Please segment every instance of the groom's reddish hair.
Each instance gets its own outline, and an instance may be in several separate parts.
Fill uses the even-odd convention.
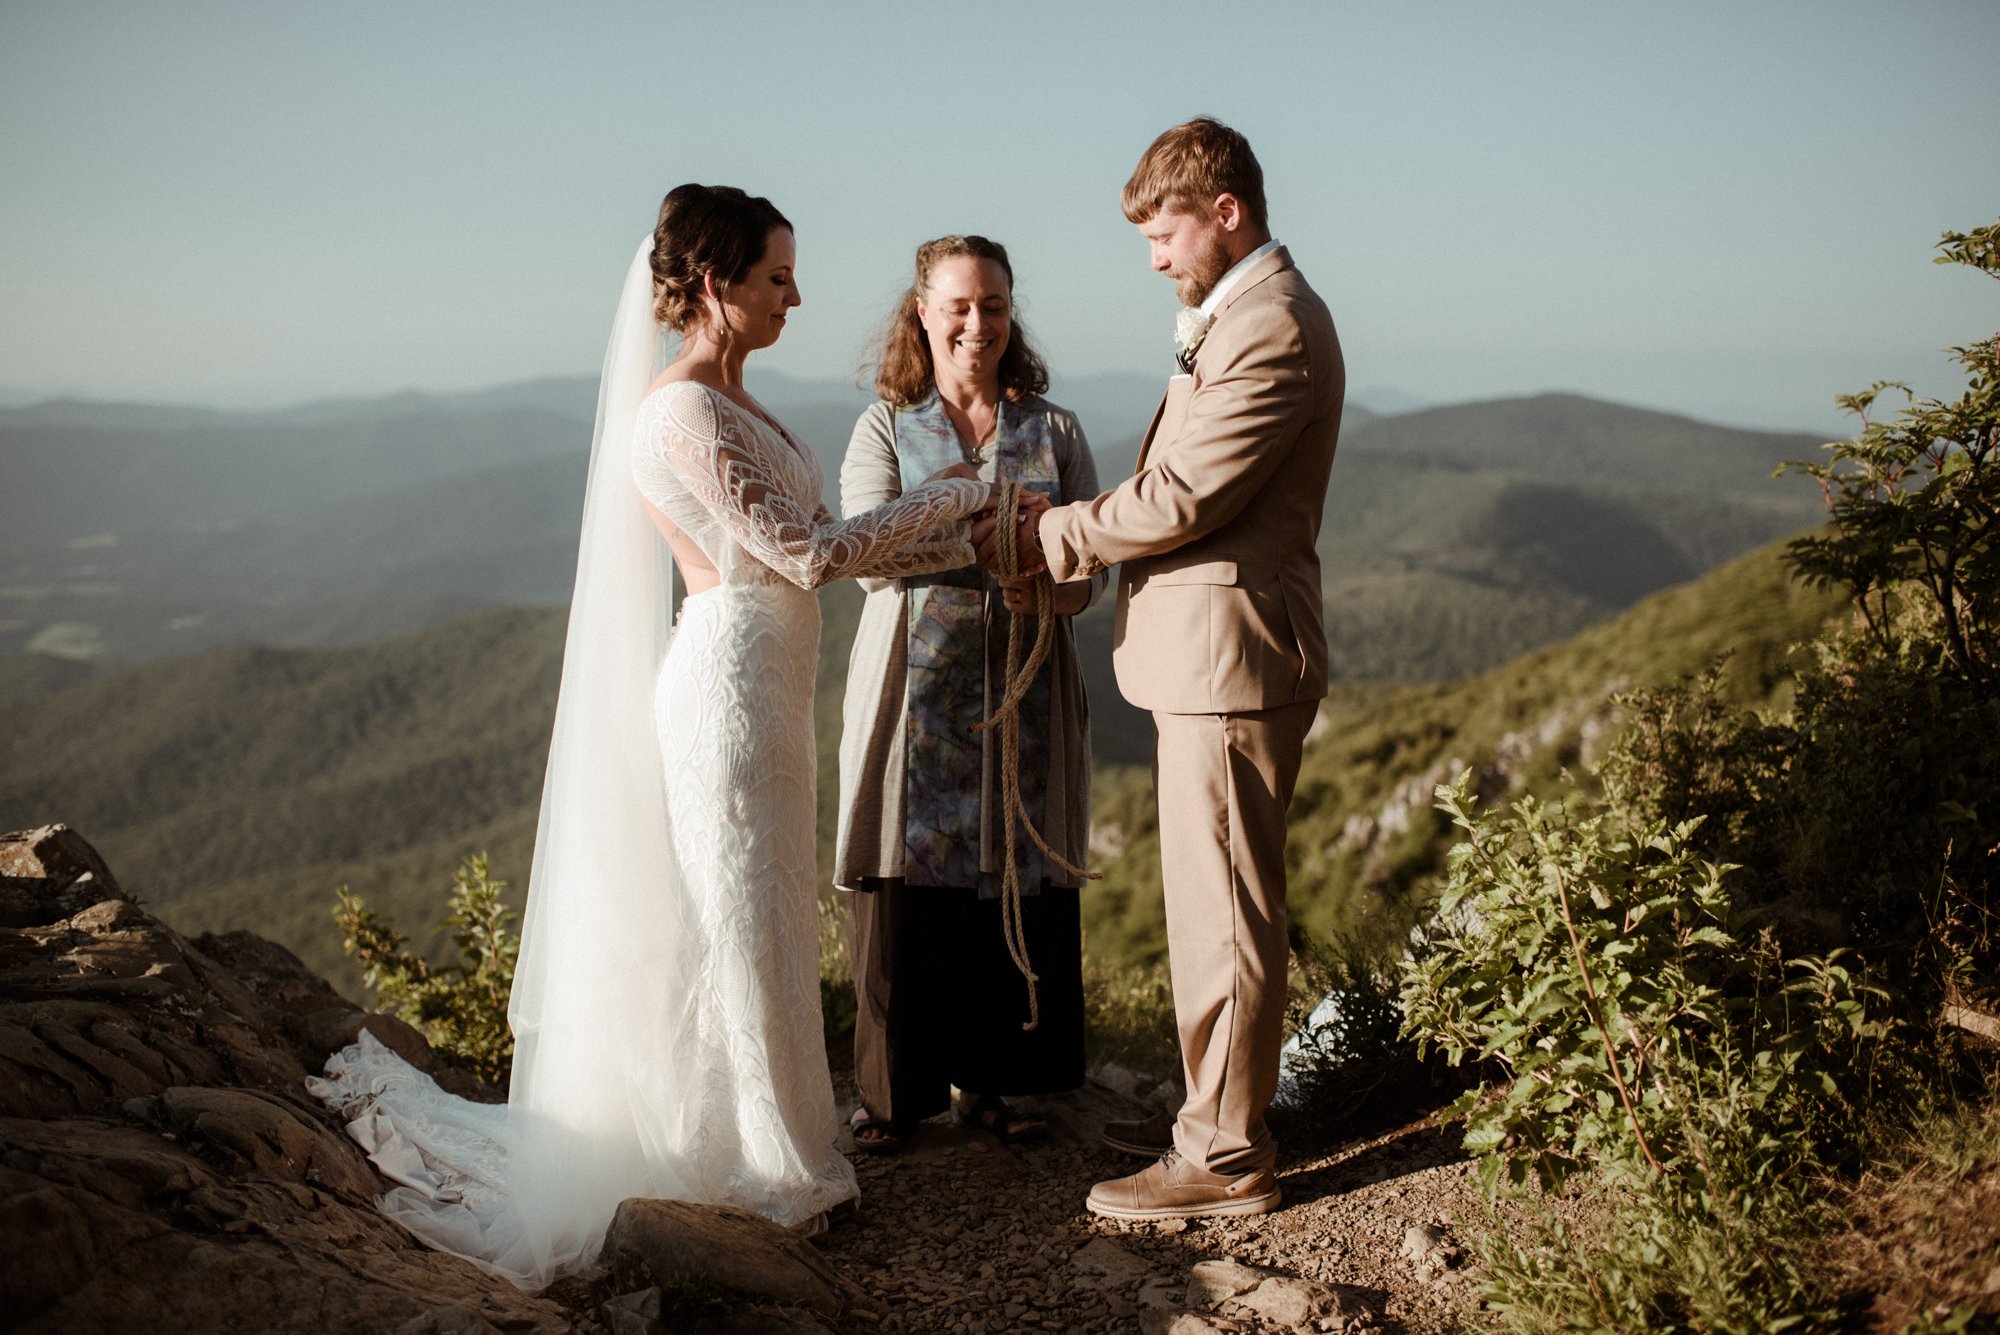
[[[1268,227],[1262,170],[1245,136],[1212,118],[1199,117],[1171,128],[1156,138],[1146,151],[1122,191],[1123,213],[1131,223],[1144,224],[1165,208],[1206,220],[1210,216],[1215,198],[1224,192],[1235,195],[1258,230]]]

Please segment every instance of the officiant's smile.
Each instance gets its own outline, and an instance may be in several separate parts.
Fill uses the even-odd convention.
[[[939,261],[919,303],[918,314],[928,339],[934,362],[943,376],[955,372],[968,381],[984,381],[992,376],[1007,348],[1011,329],[1011,285],[1001,265],[989,259],[961,256]]]

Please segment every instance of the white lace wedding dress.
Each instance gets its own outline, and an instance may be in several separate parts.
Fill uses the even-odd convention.
[[[588,757],[605,770],[604,790],[637,797],[616,808],[565,812],[552,769],[512,1013],[517,1045],[512,1101],[506,1109],[452,1098],[368,1035],[332,1058],[313,1092],[350,1116],[349,1131],[398,1187],[380,1205],[421,1239],[532,1289],[593,1259],[618,1200],[639,1195],[741,1205],[788,1226],[801,1224],[858,1192],[852,1167],[836,1148],[838,1124],[823,1042],[818,983],[813,695],[820,621],[815,589],[835,578],[915,574],[963,566],[973,559],[964,519],[988,502],[988,487],[966,479],[928,484],[875,511],[841,522],[823,505],[820,464],[779,428],[704,385],[676,381],[646,396],[632,416],[630,470],[621,498],[593,471],[607,507],[647,500],[697,543],[722,577],[717,588],[687,598],[656,676],[652,722],[658,749]],[[573,865],[544,871],[547,858],[590,859],[591,839],[552,843],[551,827],[654,820],[665,835],[646,866],[578,875]],[[574,659],[596,646],[579,643],[574,606],[555,748],[563,746],[564,710],[589,708],[603,691],[572,700]],[[583,900],[577,905],[538,903],[545,880]]]

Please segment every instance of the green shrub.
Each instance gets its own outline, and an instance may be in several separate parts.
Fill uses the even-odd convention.
[[[1837,958],[1782,959],[1770,935],[1744,933],[1724,885],[1729,869],[1704,860],[1689,845],[1696,823],[1627,825],[1616,811],[1580,817],[1527,798],[1505,811],[1475,812],[1469,774],[1439,791],[1440,804],[1466,836],[1452,855],[1436,919],[1403,965],[1405,1032],[1452,1062],[1492,1061],[1509,1077],[1504,1091],[1472,1090],[1451,1111],[1466,1116],[1465,1148],[1482,1155],[1481,1178],[1491,1196],[1510,1195],[1538,1226],[1494,1229],[1482,1249],[1490,1306],[1518,1328],[1535,1330],[1561,1312],[1593,1329],[1775,1329],[1825,1308],[1794,1242],[1815,1224],[1814,1176],[1845,1154],[1859,1127],[1887,1025],[1873,1013],[1883,997]],[[1571,1183],[1582,1192],[1585,1223],[1567,1224],[1539,1196]]]
[[[1992,971],[2000,957],[1988,929],[1997,908],[1994,849],[2000,842],[2000,697],[1944,669],[1938,646],[1906,612],[1894,651],[1884,653],[1868,634],[1839,634],[1796,652],[1792,710],[1771,718],[1725,704],[1712,673],[1690,684],[1622,698],[1631,725],[1601,766],[1608,785],[1633,809],[1670,825],[1700,819],[1691,841],[1706,857],[1742,867],[1732,882],[1737,903],[1765,911],[1770,925],[1792,952],[1851,945],[1874,966],[1904,978],[1913,1003],[1933,994],[1956,973]]]
[[[853,1043],[858,1016],[858,1002],[850,955],[850,906],[843,891],[824,891],[817,897],[820,991],[824,1040],[830,1052],[843,1050]]]
[[[1629,726],[1599,768],[1601,795],[1576,794],[1573,809],[1523,799],[1506,812],[1474,812],[1469,774],[1438,796],[1465,838],[1452,852],[1437,916],[1402,968],[1407,1032],[1452,1060],[1492,1062],[1509,1082],[1459,1102],[1489,1192],[1517,1215],[1481,1242],[1490,1309],[1511,1329],[1752,1331],[1831,1325],[1836,1312],[1811,1242],[1828,1227],[1828,1187],[1907,1127],[1955,1073],[1949,1046],[1923,1043],[1941,989],[1993,991],[1999,973],[2000,739],[2000,558],[1993,541],[2000,496],[2000,346],[1993,339],[1956,350],[1971,384],[1957,401],[1914,400],[1893,422],[1868,417],[1886,383],[1842,401],[1863,419],[1862,435],[1830,446],[1829,462],[1793,465],[1823,486],[1833,523],[1791,545],[1787,557],[1802,582],[1849,595],[1855,623],[1794,653],[1790,709],[1763,715],[1726,701],[1719,667],[1684,685],[1622,697]],[[1943,258],[2000,276],[2000,225],[1945,237]]]
[[[1989,992],[2000,973],[2000,883],[2000,545],[2000,344],[1990,339],[1953,350],[1970,377],[1967,391],[1953,402],[1915,399],[1886,421],[1871,416],[1888,382],[1840,400],[1863,422],[1860,436],[1828,445],[1826,461],[1787,465],[1819,482],[1831,509],[1831,525],[1790,543],[1786,556],[1798,580],[1848,595],[1854,625],[1794,653],[1791,710],[1768,720],[1722,702],[1715,672],[1688,686],[1625,698],[1633,726],[1604,769],[1633,805],[1670,824],[1703,818],[1694,844],[1713,860],[1739,864],[1738,902],[1769,910],[1774,927],[1794,948],[1851,944],[1878,967],[1910,979],[1913,1002],[1944,987]],[[2000,277],[2000,223],[1968,234],[1946,233],[1938,263],[1962,263]]]
[[[1861,436],[1829,445],[1830,461],[1787,465],[1820,483],[1833,515],[1832,529],[1794,541],[1790,550],[1800,575],[1812,583],[1848,590],[1880,650],[1890,652],[1897,642],[1896,611],[1911,604],[1934,612],[1944,666],[1950,674],[1989,686],[2000,685],[2000,553],[1994,545],[1996,519],[2000,517],[2000,339],[1990,338],[1952,350],[1969,375],[1968,389],[1954,402],[1916,398],[1904,385],[1886,381],[1839,401],[1864,423]],[[1945,233],[1936,264],[1965,264],[2000,279],[2000,222],[1967,234]],[[1902,390],[1908,405],[1893,420],[1873,420],[1870,415],[1883,391]]]
[[[1166,963],[1114,965],[1086,959],[1083,978],[1087,1061],[1092,1067],[1112,1062],[1160,1080],[1169,1076],[1179,1067],[1179,1048],[1170,980]]]
[[[484,852],[468,857],[457,871],[444,928],[450,928],[459,959],[442,967],[406,950],[408,939],[346,886],[337,887],[335,917],[341,929],[344,951],[362,964],[365,984],[376,993],[383,1009],[414,1025],[443,1056],[487,1082],[503,1082],[511,1067],[513,1040],[507,1021],[507,1008],[520,944],[512,929],[517,917],[500,902],[506,882],[492,879]]]
[[[1408,1095],[1431,1080],[1415,1044],[1404,1036],[1396,955],[1355,935],[1317,937],[1294,931],[1285,1029],[1294,1048],[1287,1064],[1290,1087],[1284,1094],[1284,1115],[1321,1133],[1347,1123],[1368,1108],[1377,1094]],[[1320,1004],[1331,997],[1330,1016],[1319,1012]],[[1390,1099],[1402,1110],[1406,1102]]]

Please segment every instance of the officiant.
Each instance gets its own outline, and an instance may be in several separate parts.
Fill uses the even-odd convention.
[[[841,746],[836,885],[852,892],[851,949],[856,995],[854,1143],[865,1153],[900,1149],[921,1121],[948,1108],[1008,1144],[1037,1139],[1047,1132],[1044,1119],[1002,1098],[1076,1088],[1084,1077],[1079,878],[1045,858],[1024,831],[1017,834],[1023,939],[1035,978],[1033,1001],[1003,928],[1001,886],[1009,825],[1003,805],[1000,731],[975,732],[1005,691],[1008,617],[1036,613],[1032,582],[1003,583],[977,565],[936,575],[861,582],[867,593],[848,672]],[[875,403],[856,424],[840,476],[843,511],[849,516],[879,506],[949,465],[970,462],[984,480],[1010,479],[1053,504],[1092,499],[1099,491],[1095,465],[1076,416],[1044,399],[1048,374],[1015,316],[1012,270],[1004,247],[981,236],[947,236],[918,247],[915,276],[880,336]],[[1091,808],[1088,709],[1070,620],[1102,592],[1104,576],[1057,586],[1053,649],[1021,707],[1020,784],[1024,811],[1056,854],[1075,868],[1085,864]]]

